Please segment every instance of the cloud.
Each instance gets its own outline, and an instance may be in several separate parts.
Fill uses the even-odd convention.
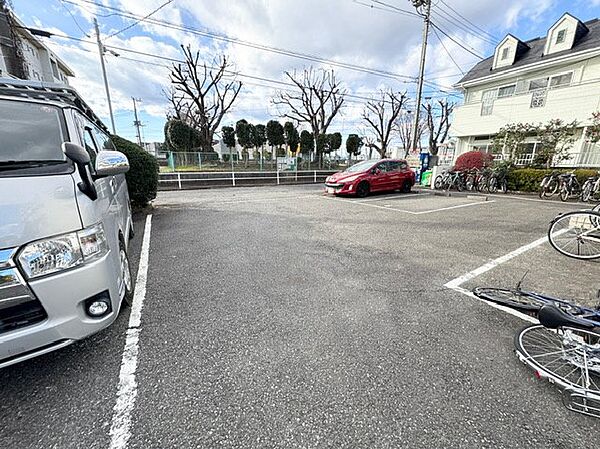
[[[268,48],[263,50],[145,22],[108,39],[107,36],[132,24],[133,20],[113,16],[100,18],[101,33],[107,45],[174,58],[181,58],[180,42],[200,50],[206,62],[222,54],[227,55],[240,73],[276,80],[285,80],[284,71],[313,66],[333,68],[350,92],[368,97],[379,88],[386,86],[398,91],[408,90],[414,97],[414,79],[418,73],[422,22],[420,18],[365,7],[347,0],[287,0],[232,0],[216,2],[212,0],[177,0],[156,13],[152,18],[192,27],[200,31],[229,37]],[[479,54],[488,56],[493,52],[492,38],[468,24],[439,1],[433,9],[433,22],[453,38],[438,32],[443,46],[434,32],[430,34],[426,72],[428,81],[426,95],[440,97],[462,75],[448,54],[464,72],[480,59],[462,49],[455,40]],[[162,117],[167,106],[162,92],[169,84],[168,61],[118,50],[120,57],[107,55],[106,60],[114,106],[117,112],[131,110],[131,96],[142,98],[141,110],[156,117]],[[498,39],[520,24],[538,20],[553,7],[554,0],[506,0],[502,2],[495,0],[457,0],[447,3],[459,13]],[[77,76],[71,81],[103,116],[108,115],[96,45],[61,41],[52,48],[75,70]],[[240,77],[244,85],[235,106],[225,119],[224,124],[243,118],[257,122],[265,122],[279,113],[269,102],[276,90],[272,82]],[[360,124],[361,101],[348,99],[347,106],[333,126],[334,130],[354,133]],[[162,4],[165,0],[101,0],[106,4],[143,16]],[[89,22],[96,15],[108,12],[79,0],[79,6],[72,6],[74,12]],[[316,57],[363,67],[363,71],[337,67],[312,61]],[[402,75],[395,79],[367,73],[370,67]],[[291,57],[286,50],[303,54],[305,58]],[[414,11],[409,2],[405,2],[403,9]],[[134,63],[131,58],[144,61]]]

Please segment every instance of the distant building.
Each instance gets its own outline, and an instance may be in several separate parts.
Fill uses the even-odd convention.
[[[456,139],[456,155],[472,150],[492,152],[492,139],[499,129],[510,123],[545,123],[552,119],[561,119],[566,123],[576,120],[581,124],[577,134],[577,140],[571,149],[568,160],[558,162],[563,166],[595,167],[600,165],[600,144],[594,144],[586,139],[586,126],[591,124],[592,113],[600,109],[600,19],[583,22],[566,12],[549,30],[546,36],[526,41],[509,34],[498,44],[493,55],[475,65],[456,85],[464,94],[464,104],[455,109],[451,132]],[[526,139],[525,150],[516,161],[517,165],[525,165],[534,161],[539,141],[535,136]],[[506,158],[505,151],[494,155],[496,159]]]
[[[33,80],[54,83],[69,84],[68,77],[74,76],[73,71],[37,37],[33,35],[15,15],[9,11],[4,0],[0,0],[0,77],[7,77],[28,80]]]
[[[158,158],[166,158],[166,154],[167,152],[163,150],[164,146],[164,143],[160,142],[144,142],[143,145],[144,149],[150,154]]]

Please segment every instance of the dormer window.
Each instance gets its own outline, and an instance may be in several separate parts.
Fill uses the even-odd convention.
[[[502,51],[501,56],[501,60],[506,60],[508,58],[508,54],[509,48],[503,48]]]
[[[556,37],[556,44],[559,44],[565,41],[567,30],[565,29],[561,29],[563,30],[558,31]]]

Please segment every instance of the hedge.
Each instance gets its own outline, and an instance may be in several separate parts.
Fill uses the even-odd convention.
[[[491,154],[478,151],[470,151],[460,155],[456,160],[454,166],[454,170],[463,171],[463,170],[480,169],[492,165],[493,161],[493,157]]]
[[[117,150],[125,154],[129,160],[130,170],[126,173],[126,177],[131,203],[134,208],[141,208],[146,206],[150,201],[156,197],[158,182],[159,166],[155,157],[151,155],[135,143],[115,135],[114,134],[111,138]]]
[[[540,184],[543,178],[553,172],[555,170],[545,169],[522,168],[520,169],[513,169],[508,172],[508,188],[513,191],[536,192],[540,189]],[[598,173],[597,170],[589,169],[577,169],[572,172],[574,172],[580,184],[582,185],[588,177],[594,176]],[[569,172],[569,170],[559,170],[562,172]]]

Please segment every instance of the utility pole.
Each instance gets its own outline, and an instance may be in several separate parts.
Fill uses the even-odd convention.
[[[104,47],[100,39],[100,34],[97,20],[94,17],[94,24],[97,41],[102,71],[109,111],[113,134],[116,134],[116,131],[114,119],[112,107],[108,82],[107,77],[104,59]]]
[[[131,97],[133,101],[134,113],[134,125],[136,128],[137,135],[136,133],[137,141],[139,146],[142,146],[142,142],[140,128],[142,125],[138,118],[136,101],[142,101],[139,99],[134,98],[136,97]]]
[[[430,19],[431,0],[411,0],[413,5],[418,11],[418,8],[425,6],[422,43],[419,73],[417,88],[417,94],[414,121],[412,135],[412,149],[415,150],[418,148],[418,125],[419,125],[423,80],[425,67],[426,51]]]

